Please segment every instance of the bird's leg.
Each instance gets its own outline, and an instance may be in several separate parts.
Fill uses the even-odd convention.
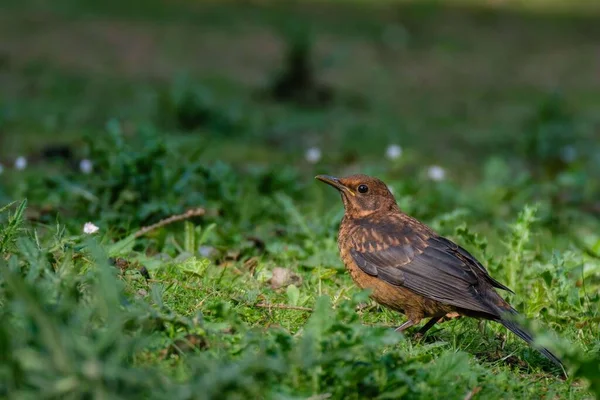
[[[438,316],[437,317],[433,317],[424,325],[423,325],[415,335],[415,339],[419,339],[423,337],[427,331],[443,318]]]
[[[402,324],[402,325],[395,329],[396,332],[402,332],[408,328],[416,324],[415,323],[413,320],[409,319],[407,321]]]
[[[436,323],[440,323],[451,319],[460,318],[459,314],[455,312],[451,312],[444,315],[440,315],[432,317],[425,325],[421,327],[415,335],[415,339],[419,339],[424,336],[427,331],[433,327]]]

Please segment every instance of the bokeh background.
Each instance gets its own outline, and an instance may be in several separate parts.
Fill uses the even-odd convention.
[[[47,145],[69,144],[78,156],[83,135],[103,135],[108,121],[118,121],[127,136],[141,127],[155,129],[193,149],[204,148],[204,157],[246,164],[302,164],[307,148],[316,147],[322,151],[322,162],[343,166],[380,160],[389,144],[397,144],[425,165],[436,163],[455,173],[458,180],[477,177],[492,156],[556,173],[574,162],[598,165],[597,142],[600,75],[599,39],[600,28],[594,2],[560,1],[450,1],[424,2],[382,1],[281,2],[255,1],[196,2],[192,1],[103,2],[57,1],[2,1],[0,30],[1,161],[8,170],[20,154],[32,158]]]
[[[2,2],[0,17],[0,125],[1,201],[28,197],[33,208],[48,214],[69,209],[65,197],[96,198],[95,191],[112,191],[105,205],[127,204],[119,192],[131,184],[134,197],[147,197],[132,205],[137,211],[153,197],[157,204],[129,223],[154,222],[174,211],[163,204],[162,193],[178,192],[172,199],[175,209],[202,203],[199,186],[179,178],[199,172],[189,162],[200,168],[220,162],[228,169],[261,176],[283,171],[284,177],[310,188],[315,172],[344,175],[355,172],[372,173],[388,180],[409,209],[423,217],[465,206],[477,210],[496,208],[485,195],[494,197],[503,209],[519,195],[513,211],[527,203],[541,202],[550,224],[559,224],[556,206],[593,219],[600,213],[599,190],[600,153],[599,149],[600,63],[598,7],[593,1],[447,1],[425,2],[396,1],[312,2],[227,1],[223,2],[166,1],[124,2],[10,0]],[[146,184],[114,176],[157,173],[169,158],[179,170],[153,184],[156,193],[137,194]],[[441,203],[419,190],[428,181],[444,181]],[[103,207],[86,204],[88,218]],[[473,186],[483,186],[486,194],[464,192]],[[49,196],[42,188],[53,188],[64,195]],[[95,172],[83,177],[76,172]]]
[[[246,398],[355,398],[362,390],[372,398],[472,398],[480,392],[481,398],[588,398],[600,392],[600,59],[600,2],[593,0],[471,0],[189,1],[1,0],[0,5],[0,320],[0,348],[10,355],[0,359],[0,397],[14,389],[39,399],[38,392],[59,398],[93,398],[91,393],[146,398]],[[548,372],[540,356],[496,327],[483,331],[475,321],[448,322],[422,347],[387,331],[404,318],[361,297],[344,270],[337,251],[336,233],[343,211],[337,193],[314,180],[316,174],[346,175],[359,172],[376,175],[388,183],[402,209],[464,246],[486,265],[493,276],[517,292],[507,298],[525,315],[540,322],[536,330],[573,372],[568,381]],[[203,212],[148,231],[141,228],[200,206]]]

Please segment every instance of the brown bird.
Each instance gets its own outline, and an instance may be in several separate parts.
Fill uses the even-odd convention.
[[[330,185],[339,190],[345,209],[345,214],[340,225],[338,243],[341,257],[352,278],[360,288],[371,289],[371,297],[378,303],[405,314],[409,319],[395,330],[402,331],[418,323],[424,318],[430,318],[417,334],[422,335],[439,321],[448,313],[455,312],[461,315],[499,322],[529,344],[533,344],[533,337],[514,321],[517,311],[497,293],[495,289],[511,290],[490,276],[485,267],[463,248],[436,233],[429,227],[401,211],[387,185],[379,179],[363,175],[355,175],[343,178],[320,175],[315,178]],[[537,348],[541,353],[564,370],[561,361],[546,348]]]

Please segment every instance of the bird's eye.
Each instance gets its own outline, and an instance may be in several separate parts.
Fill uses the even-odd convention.
[[[369,189],[367,185],[363,184],[362,184],[358,186],[358,192],[363,194],[368,192]]]

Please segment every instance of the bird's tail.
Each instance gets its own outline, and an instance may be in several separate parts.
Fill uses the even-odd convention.
[[[560,359],[547,349],[543,347],[534,346],[534,338],[515,321],[514,321],[513,317],[518,315],[518,313],[514,308],[507,304],[508,308],[503,308],[501,316],[498,322],[500,323],[531,346],[537,349],[542,354],[565,372],[564,366]]]

